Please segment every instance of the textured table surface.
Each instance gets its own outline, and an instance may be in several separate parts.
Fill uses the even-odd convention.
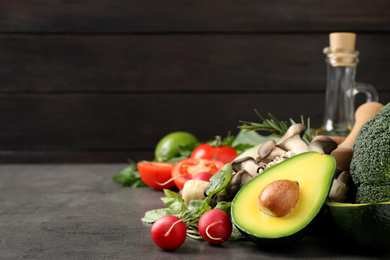
[[[0,165],[0,259],[7,259],[183,259],[210,259],[214,258],[233,259],[269,259],[315,258],[328,259],[355,259],[390,258],[390,255],[373,255],[369,252],[363,252],[348,246],[344,246],[341,237],[330,232],[315,232],[307,236],[292,247],[282,251],[272,251],[261,248],[247,241],[229,241],[220,246],[212,246],[203,241],[187,238],[183,246],[173,252],[165,252],[154,245],[150,235],[151,225],[142,223],[140,219],[144,216],[145,211],[164,207],[160,199],[164,193],[147,188],[124,188],[111,181],[111,177],[124,168],[126,164],[106,165],[102,164],[86,165],[72,164],[68,165],[60,164],[48,165]]]

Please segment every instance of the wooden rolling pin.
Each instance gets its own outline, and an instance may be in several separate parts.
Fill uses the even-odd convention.
[[[356,137],[362,126],[382,109],[384,105],[378,102],[369,102],[363,104],[359,106],[355,113],[355,123],[352,130],[349,134],[342,142],[331,154],[336,160],[337,166],[338,167],[345,170],[350,170],[350,164],[353,154],[352,149],[355,142]]]

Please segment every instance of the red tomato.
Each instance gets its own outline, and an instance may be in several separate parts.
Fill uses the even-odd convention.
[[[212,175],[216,174],[220,170],[221,170],[224,165],[221,161],[214,160],[196,159],[192,159],[188,158],[180,161],[176,163],[172,170],[172,178],[176,185],[180,190],[183,189],[185,182],[191,179],[196,175],[203,172],[208,172]]]
[[[171,178],[171,173],[174,165],[173,163],[159,162],[139,162],[137,165],[140,176],[144,183],[149,186],[155,189],[159,190],[173,188],[175,185]]]
[[[221,161],[226,164],[232,162],[238,155],[237,151],[233,148],[231,146],[227,146],[225,145],[216,147],[209,144],[201,144],[194,149],[190,157],[190,158],[195,159],[202,159],[217,160]]]

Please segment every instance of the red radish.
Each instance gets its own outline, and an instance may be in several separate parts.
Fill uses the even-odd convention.
[[[217,209],[212,209],[203,214],[200,219],[198,225],[198,229],[202,237],[208,242],[212,244],[220,244],[228,240],[231,235],[232,231],[232,223],[230,218],[224,211]]]
[[[191,179],[199,180],[208,181],[210,181],[210,179],[212,176],[212,174],[208,172],[202,172],[197,174]]]
[[[175,216],[171,215],[167,215],[160,218],[152,225],[151,233],[154,243],[159,247],[165,250],[173,250],[178,248],[184,243],[186,236],[186,226],[184,222],[179,218]]]

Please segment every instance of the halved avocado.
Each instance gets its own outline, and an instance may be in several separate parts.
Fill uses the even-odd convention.
[[[257,244],[262,245],[278,246],[285,245],[300,239],[304,234],[307,227],[320,211],[328,195],[331,185],[336,167],[336,163],[333,157],[315,152],[306,152],[290,158],[270,168],[254,178],[241,188],[233,200],[231,212],[232,221],[245,237]],[[298,183],[299,189],[299,197],[297,203],[292,205],[292,209],[286,216],[272,216],[264,211],[260,210],[259,203],[259,194],[270,184],[281,180],[286,180]],[[281,202],[283,198],[283,191],[280,196]]]
[[[353,241],[367,248],[385,251],[390,251],[390,202],[374,203],[358,204],[327,202],[326,204],[329,206],[330,212],[335,223],[342,232]]]

